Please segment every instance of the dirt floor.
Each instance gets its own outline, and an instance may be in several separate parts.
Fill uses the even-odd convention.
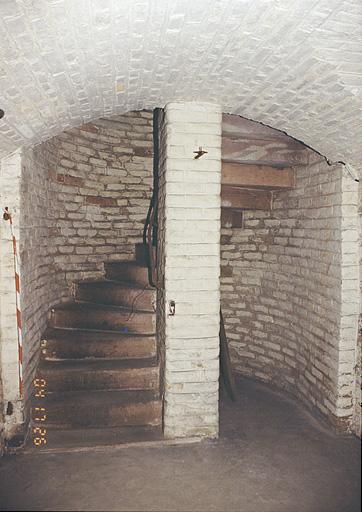
[[[360,441],[353,437],[338,437],[311,416],[294,401],[270,390],[266,386],[247,380],[239,380],[239,397],[235,405],[224,397],[221,406],[221,435],[219,440],[186,445],[116,448],[82,452],[49,454],[45,453],[25,454],[4,457],[0,462],[0,510],[56,510],[177,511],[274,512],[360,512]]]

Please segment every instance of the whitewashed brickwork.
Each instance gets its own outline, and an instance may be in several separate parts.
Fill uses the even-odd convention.
[[[358,419],[354,418],[355,410],[355,404],[360,398],[360,391],[358,392],[360,377],[357,373],[359,367],[358,332],[358,323],[360,308],[360,304],[359,247],[360,243],[358,217],[358,185],[347,172],[342,171],[341,182],[342,197],[341,212],[341,250],[342,254],[341,265],[341,292],[340,339],[338,359],[338,392],[336,410],[336,416],[346,423],[346,429],[354,430],[354,423],[358,423]]]
[[[358,333],[358,338],[356,360],[355,398],[355,433],[361,437],[362,433],[362,418],[361,411],[362,403],[361,388],[362,356],[362,172],[358,172],[358,176],[360,180],[358,190],[358,206],[359,250],[359,258],[360,296],[359,322]]]
[[[56,243],[59,249],[55,262],[66,276],[68,282],[76,278],[94,277],[102,272],[102,262],[120,259],[134,259],[134,244],[141,242],[144,222],[151,196],[152,178],[152,112],[134,112],[125,115],[97,121],[66,132],[51,141],[58,156],[57,166],[52,179],[56,182],[58,207],[61,212],[59,219]]]
[[[166,106],[162,139],[163,143],[161,170],[161,206],[164,199],[164,221],[161,227],[161,239],[164,267],[165,348],[165,377],[164,429],[166,437],[195,436],[217,437],[218,433],[219,323],[220,220],[221,136],[221,113],[218,106],[206,103],[171,103]],[[208,153],[198,160],[194,159],[194,153],[201,145]],[[177,306],[175,316],[169,316],[169,303],[173,300]]]
[[[166,345],[166,295],[165,286],[166,236],[166,181],[167,159],[167,138],[165,116],[164,110],[160,108],[158,118],[158,160],[157,165],[158,181],[157,204],[157,246],[156,250],[157,270],[157,298],[156,321],[157,343],[161,382],[160,386],[161,396],[164,397],[165,387],[164,375],[165,371]]]
[[[65,280],[54,260],[59,249],[56,244],[57,222],[61,213],[58,209],[57,194],[52,178],[52,170],[56,168],[57,162],[55,153],[50,151],[51,144],[44,144],[32,149],[23,151],[21,161],[22,165],[20,219],[20,231],[19,246],[21,258],[21,266],[22,284],[21,297],[23,314],[24,406],[25,417],[28,418],[34,372],[38,361],[41,337],[46,328],[48,311],[56,303],[66,297],[66,285]]]
[[[0,454],[4,438],[9,438],[16,433],[23,422],[23,412],[22,403],[19,393],[17,325],[16,320],[16,302],[14,272],[13,247],[9,222],[2,219],[3,208],[7,206],[13,217],[14,235],[19,239],[20,207],[21,156],[19,151],[0,161],[0,203],[1,207],[0,230],[0,361],[1,365],[0,370]]]
[[[0,125],[0,148],[6,151],[24,145],[33,145],[72,127],[92,120],[142,108],[162,107],[168,102],[182,99],[211,101],[221,104],[224,112],[238,113],[286,131],[332,159],[359,163],[362,133],[360,96],[361,92],[360,33],[361,0],[218,0],[148,1],[61,0],[37,1],[11,0],[0,2],[1,38],[1,106],[7,113]]]
[[[142,232],[152,190],[152,113],[142,111],[100,120],[63,133],[47,142],[2,161],[1,172],[1,204],[14,211],[14,225],[17,230],[21,260],[24,355],[24,413],[27,418],[34,372],[39,354],[39,343],[46,326],[48,310],[55,304],[71,298],[71,283],[77,279],[102,277],[104,261],[133,259],[135,244],[142,241]],[[14,294],[15,289],[9,227],[1,219],[1,301],[3,384],[5,400],[16,400],[17,384],[17,347]],[[15,413],[11,418],[18,423]]]
[[[356,330],[358,307],[358,284],[356,218],[355,212],[357,201],[354,182],[346,175],[341,166],[329,166],[317,156],[313,156],[309,166],[297,168],[296,189],[275,194],[272,211],[244,211],[244,229],[223,228],[222,233],[222,307],[225,314],[227,334],[231,343],[233,364],[237,372],[266,381],[299,397],[309,406],[315,407],[344,430],[352,429],[356,348]]]

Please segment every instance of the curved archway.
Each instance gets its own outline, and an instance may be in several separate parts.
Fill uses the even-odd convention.
[[[355,295],[356,276],[350,274],[345,291],[339,282],[345,257],[347,272],[351,254],[348,244],[356,228],[354,219],[347,217],[345,227],[338,211],[344,204],[343,193],[351,198],[350,177],[343,174],[340,166],[329,167],[321,156],[278,131],[236,116],[224,115],[223,130],[223,157],[266,168],[266,158],[277,170],[288,165],[296,166],[293,190],[275,191],[272,211],[265,205],[257,211],[250,204],[244,212],[242,224],[224,226],[221,232],[221,301],[236,371],[287,390],[338,423],[337,408],[342,418],[349,411],[343,428],[352,429],[353,416],[347,404],[354,399],[353,376],[346,366],[343,374],[337,362],[343,344],[351,337],[346,324],[345,334],[340,330],[341,314],[348,315]],[[103,119],[71,129],[32,149],[23,151],[22,162],[21,249],[24,284],[23,304],[27,346],[25,350],[25,379],[27,394],[36,361],[33,357],[40,337],[45,329],[46,314],[50,306],[69,298],[69,288],[74,280],[103,277],[103,262],[134,257],[134,245],[142,240],[142,230],[152,189],[152,112],[131,112],[126,115]],[[242,141],[240,155],[230,150],[230,140],[237,141],[238,131]],[[343,314],[344,302],[349,308]]]
[[[238,114],[284,131],[311,147],[332,161],[343,161],[359,169],[362,134],[360,99],[361,95],[359,26],[360,4],[359,0],[315,3],[284,0],[273,2],[267,0],[176,2],[146,0],[139,4],[132,1],[120,2],[49,0],[40,4],[18,0],[0,5],[3,22],[0,32],[2,57],[1,82],[3,90],[0,107],[6,114],[0,121],[0,155],[5,156],[20,148],[31,148],[64,132],[98,119],[144,108],[164,107],[170,101],[211,101],[221,105],[223,111]],[[349,228],[345,205],[342,201],[332,206],[339,209],[341,240]],[[341,271],[340,279],[346,284],[345,291],[348,296],[348,270]],[[274,284],[264,275],[264,286],[270,290],[275,289]],[[348,185],[343,190],[341,176],[339,193],[348,197]],[[292,272],[282,273],[281,280],[289,280]],[[341,372],[341,381],[349,379]],[[345,261],[348,268],[348,251]]]
[[[248,0],[242,1],[157,2],[150,0],[138,4],[133,2],[78,2],[50,0],[39,4],[17,1],[3,3],[0,8],[3,24],[0,32],[2,53],[2,106],[6,115],[0,122],[0,146],[3,155],[21,146],[31,146],[85,122],[136,109],[162,107],[169,101],[188,100],[212,101],[221,104],[223,111],[239,114],[286,131],[292,136],[315,148],[331,160],[341,160],[358,166],[361,135],[360,115],[359,24],[360,4],[358,0],[319,3],[282,0],[277,2]]]

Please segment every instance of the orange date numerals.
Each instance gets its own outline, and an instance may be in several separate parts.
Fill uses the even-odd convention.
[[[33,439],[34,445],[39,446],[44,445],[47,443],[46,436],[46,432],[47,432],[45,428],[37,427],[36,427],[33,429],[34,437]]]
[[[35,392],[34,396],[37,398],[45,398],[45,394],[46,380],[42,378],[35,378],[34,381]]]
[[[35,407],[34,410],[34,412],[38,415],[34,417],[34,420],[38,422],[42,422],[46,420],[46,416],[45,409],[44,407]]]
[[[45,388],[46,384],[46,380],[42,378],[35,378],[34,381],[34,386],[37,388]]]
[[[39,446],[46,445],[47,443],[46,435],[47,431],[44,427],[34,427],[33,430],[33,442],[35,446]],[[46,384],[46,380],[43,378],[35,378],[33,382],[35,390],[35,398],[45,398],[46,393],[45,392]],[[38,406],[33,408],[33,420],[38,423],[45,422],[47,418],[46,411],[45,407]]]

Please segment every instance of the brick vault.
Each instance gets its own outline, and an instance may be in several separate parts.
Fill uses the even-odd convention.
[[[158,334],[165,351],[162,355],[166,436],[217,434],[219,304],[225,309],[226,326],[230,337],[234,367],[239,373],[273,383],[308,402],[345,430],[356,430],[358,349],[356,341],[359,306],[359,267],[361,231],[358,220],[361,190],[356,181],[360,173],[362,140],[361,109],[361,35],[362,7],[359,0],[314,1],[280,0],[151,1],[147,0],[119,2],[55,0],[0,2],[1,108],[5,114],[0,120],[0,201],[13,211],[23,270],[23,309],[26,335],[24,387],[30,390],[49,307],[66,300],[74,280],[102,278],[105,265],[120,259],[132,260],[136,245],[142,241],[142,229],[152,192],[152,108],[166,109],[160,139],[161,208],[159,245],[165,280],[163,304],[179,295],[185,303],[173,320],[158,311]],[[12,264],[8,233],[1,224],[0,291],[2,421],[10,433],[28,416],[30,392],[20,401],[17,390],[17,357],[15,344]],[[232,216],[220,227],[220,208],[239,200],[232,194],[222,200],[221,160],[234,160],[243,165],[270,165],[274,170],[290,166],[296,178],[292,191],[267,192],[265,209],[242,205],[233,208],[244,211],[243,221],[234,225]],[[220,113],[243,115],[245,131],[240,149],[235,150],[235,124]],[[206,146],[209,153],[194,166],[193,150]],[[190,348],[196,338],[204,339],[196,351]],[[286,162],[292,152],[302,159]],[[196,317],[203,314],[203,324]]]

